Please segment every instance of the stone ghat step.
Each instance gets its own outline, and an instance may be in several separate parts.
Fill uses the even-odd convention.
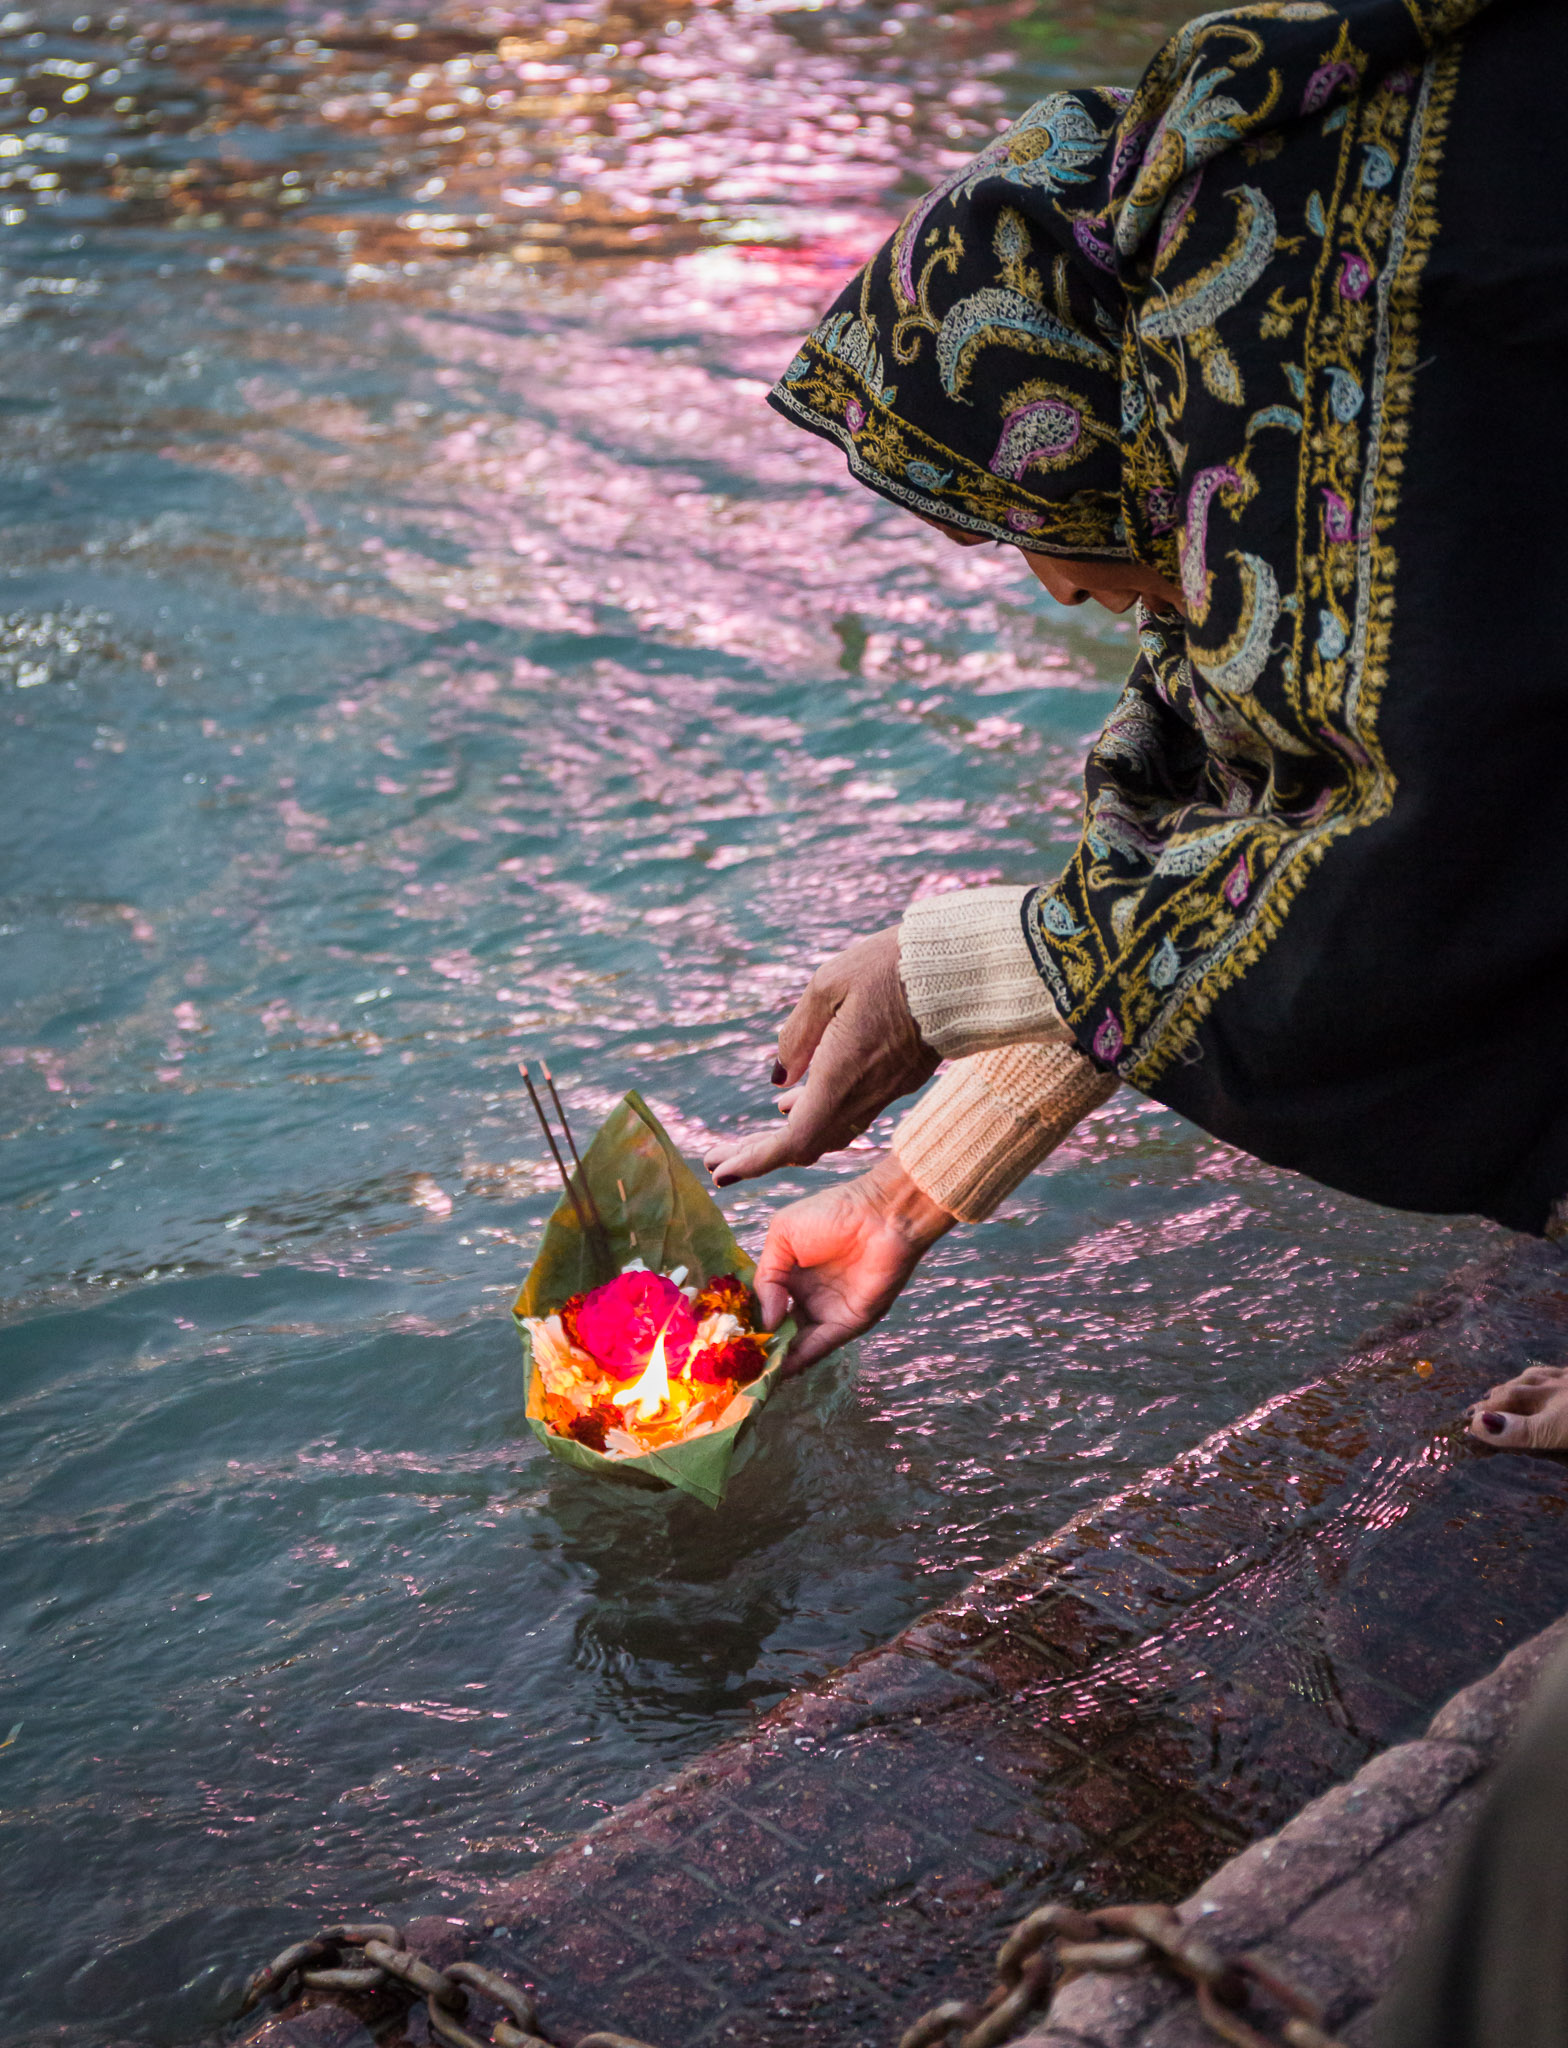
[[[476,1905],[471,1926],[440,1937],[537,1989],[542,2027],[558,2042],[610,2028],[671,2048],[890,2048],[912,2018],[941,1998],[984,1995],[996,1946],[1017,1917],[1050,1896],[1082,1904],[1181,1899],[1230,1858],[1385,1749],[1419,1733],[1440,1703],[1568,1608],[1568,1460],[1490,1453],[1463,1432],[1464,1405],[1527,1363],[1568,1360],[1568,1261],[1551,1246],[1521,1241],[1454,1277],[1327,1375],[1277,1398],[1049,1536],[820,1687],[788,1698],[758,1723]],[[284,2017],[264,2048],[317,2038]]]
[[[1288,1979],[1318,2001],[1328,2028],[1350,2048],[1376,2048],[1379,2003],[1481,1801],[1487,1771],[1512,1737],[1547,1662],[1568,1647],[1567,1616],[1511,1652],[1495,1670],[1448,1701],[1421,1738],[1382,1752],[1349,1781],[1314,1800],[1278,1833],[1238,1854],[1176,1911],[1226,1958],[1251,1958]],[[1213,2048],[1214,2036],[1198,2018],[1192,1998],[1168,1979],[1144,1972],[1123,1978],[1085,1976],[1063,1987],[1036,2028],[1019,2039],[1016,2048]]]

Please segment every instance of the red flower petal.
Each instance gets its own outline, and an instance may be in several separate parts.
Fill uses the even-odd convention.
[[[748,1333],[702,1350],[692,1360],[689,1376],[693,1383],[717,1384],[728,1379],[744,1385],[757,1378],[767,1364],[767,1344],[763,1337]]]

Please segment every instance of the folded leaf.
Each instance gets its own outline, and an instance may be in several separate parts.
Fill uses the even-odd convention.
[[[542,1385],[523,1317],[543,1318],[559,1310],[569,1297],[599,1284],[639,1256],[652,1271],[667,1273],[684,1264],[689,1282],[700,1285],[724,1273],[750,1282],[755,1264],[737,1242],[705,1185],[680,1156],[656,1116],[635,1092],[629,1093],[603,1124],[583,1157],[583,1178],[607,1233],[608,1263],[591,1230],[586,1234],[572,1203],[564,1195],[547,1224],[538,1254],[514,1306],[528,1375],[527,1417],[536,1436],[561,1462],[631,1486],[679,1489],[715,1509],[722,1501],[729,1475],[751,1450],[756,1419],[775,1387],[795,1325],[788,1320],[768,1338],[768,1365],[728,1406],[718,1426],[695,1438],[636,1456],[610,1457],[552,1431],[542,1418]]]

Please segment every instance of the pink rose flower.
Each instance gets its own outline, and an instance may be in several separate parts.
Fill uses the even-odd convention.
[[[576,1338],[608,1375],[619,1381],[633,1381],[643,1373],[660,1332],[664,1332],[667,1367],[673,1376],[685,1366],[698,1329],[683,1293],[668,1278],[644,1270],[622,1274],[585,1295],[576,1313]]]

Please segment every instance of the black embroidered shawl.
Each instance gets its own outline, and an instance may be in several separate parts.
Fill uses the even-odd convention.
[[[1186,619],[1140,612],[1140,657],[1089,761],[1083,838],[1063,875],[1028,898],[1025,931],[1056,1005],[1097,1061],[1261,1154],[1408,1207],[1476,1208],[1540,1228],[1542,1196],[1478,1180],[1313,1145],[1306,1113],[1275,1128],[1269,1063],[1235,1047],[1242,1007],[1221,1004],[1283,940],[1287,918],[1330,854],[1390,817],[1400,785],[1380,717],[1389,676],[1400,509],[1421,360],[1421,286],[1439,228],[1439,171],[1464,43],[1487,0],[1273,0],[1202,17],[1167,43],[1137,89],[1053,94],[920,203],[807,339],[771,398],[784,415],[841,445],[857,478],[908,507],[1039,552],[1138,559],[1181,583]],[[1271,984],[1264,1033],[1301,997],[1301,961]],[[1322,1078],[1320,1017],[1305,1062]],[[1348,1053],[1366,1076],[1389,1051]],[[1334,942],[1314,928],[1314,957]]]

